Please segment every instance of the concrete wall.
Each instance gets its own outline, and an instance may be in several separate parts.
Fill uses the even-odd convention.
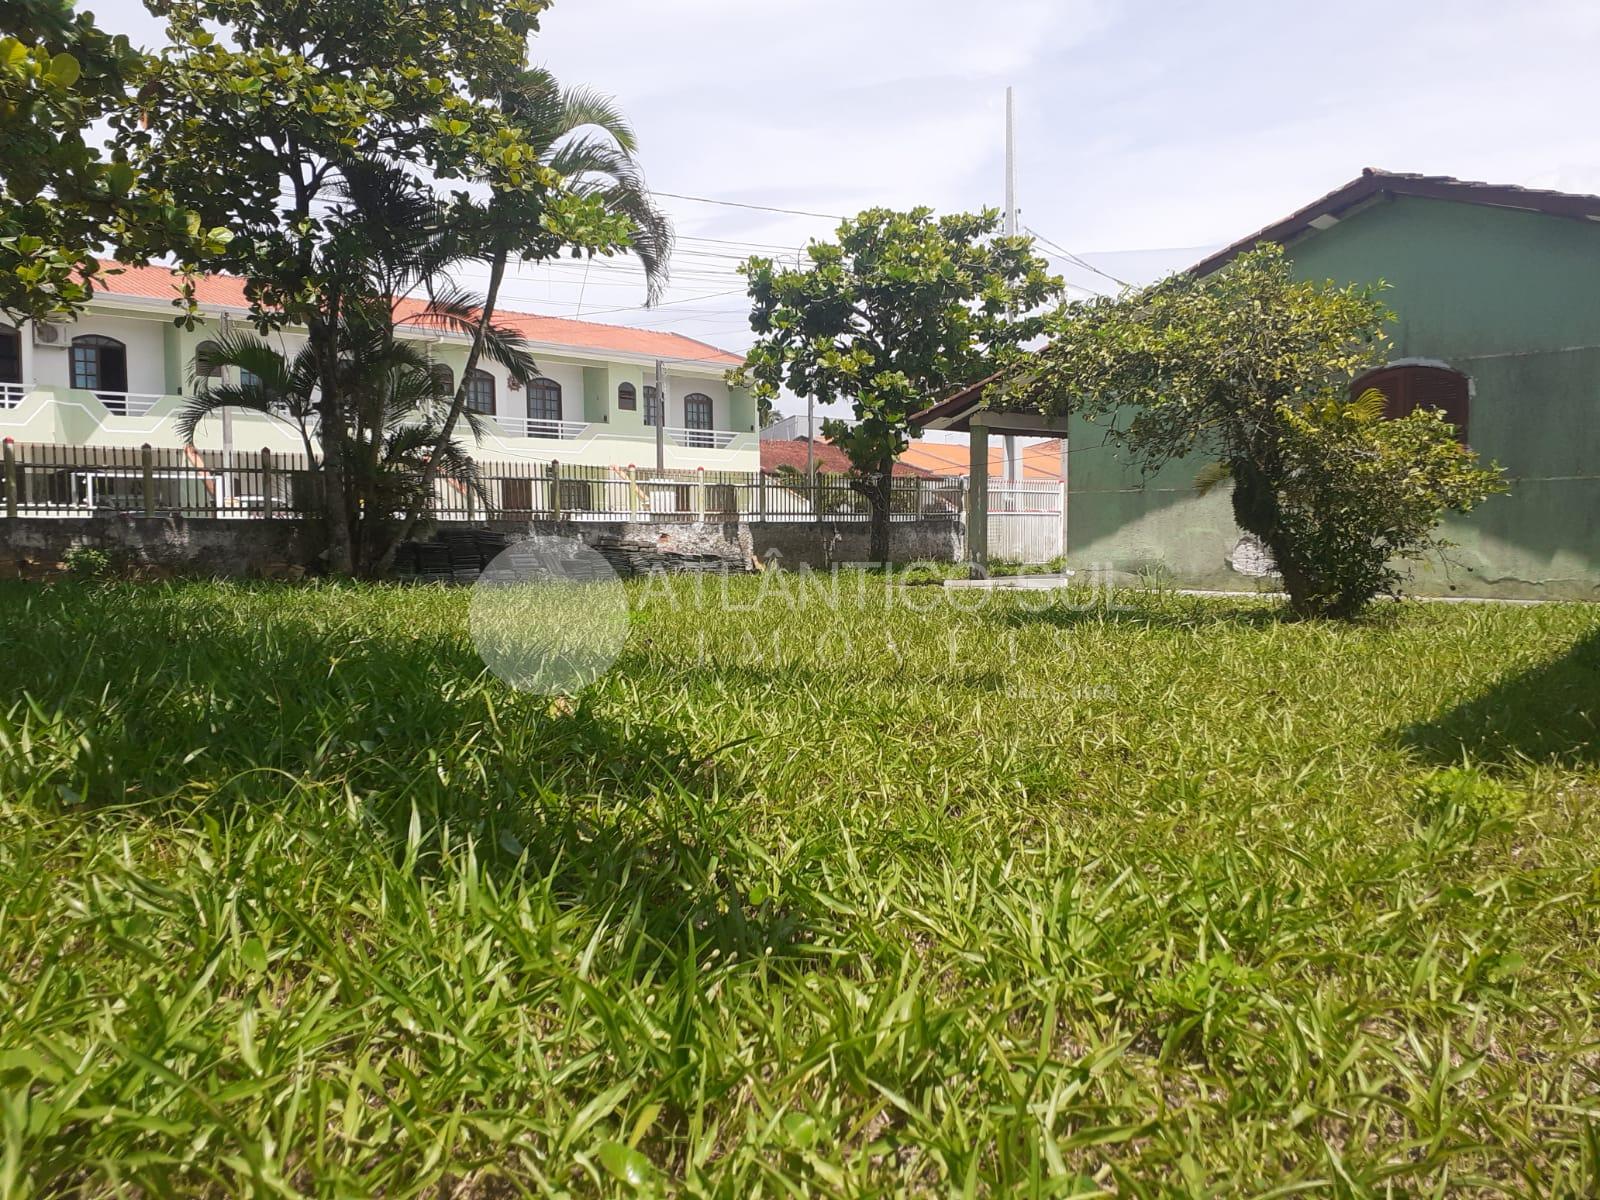
[[[1418,567],[1409,585],[1416,593],[1531,598],[1600,599],[1600,292],[1600,226],[1586,222],[1444,201],[1405,197],[1378,202],[1288,247],[1299,278],[1388,284],[1385,300],[1396,313],[1391,361],[1428,360],[1462,371],[1473,383],[1468,437],[1476,451],[1507,468],[1511,494],[1492,499],[1468,516],[1447,518],[1442,535],[1454,544],[1443,561]],[[1250,589],[1260,585],[1229,565],[1238,538],[1225,488],[1202,500],[1193,494],[1193,479],[1206,460],[1193,456],[1145,480],[1104,443],[1101,429],[1073,419],[1069,556],[1079,568],[1101,563],[1120,576],[1155,571],[1194,586]]]
[[[58,571],[71,548],[83,546],[104,550],[118,563],[155,575],[193,575],[223,577],[294,577],[312,566],[321,548],[316,526],[301,521],[232,521],[205,519],[131,517],[119,514],[84,518],[0,518],[0,578],[36,577]]]
[[[752,522],[749,527],[755,552],[763,564],[791,567],[804,565],[823,570],[837,563],[864,563],[870,561],[870,530],[867,522],[800,522]],[[893,523],[891,531],[890,556],[893,562],[903,564],[921,562],[952,563],[962,561],[965,551],[964,528],[958,520],[928,519]]]
[[[35,577],[59,571],[69,550],[80,545],[104,550],[119,562],[153,574],[231,577],[287,577],[314,570],[322,547],[315,523],[296,520],[223,520],[172,516],[149,518],[110,514],[86,518],[0,518],[0,578]],[[869,532],[865,523],[755,522],[656,523],[644,522],[500,522],[487,524],[498,533],[580,537],[592,545],[606,539],[682,555],[714,555],[731,563],[796,567],[805,564],[822,570],[835,563],[863,562],[868,558]],[[960,522],[942,519],[895,523],[891,546],[895,562],[955,562],[961,559],[964,544]]]

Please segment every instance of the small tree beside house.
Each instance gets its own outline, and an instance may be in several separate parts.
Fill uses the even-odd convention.
[[[1404,577],[1396,564],[1444,546],[1436,530],[1445,511],[1465,512],[1505,487],[1498,467],[1484,467],[1439,412],[1425,408],[1391,419],[1386,396],[1370,388],[1352,396],[1351,382],[1386,360],[1388,314],[1375,289],[1296,281],[1280,247],[1265,244],[1212,276],[1174,276],[1138,294],[1071,306],[1052,321],[1051,340],[1013,390],[1047,412],[1073,410],[1095,422],[1149,474],[1184,457],[1204,462],[1195,481],[1201,491],[1231,482],[1234,521],[1270,550],[1296,616],[1352,618],[1379,594],[1396,594]]]
[[[892,467],[912,437],[911,416],[1022,356],[1024,346],[1044,330],[1044,307],[1062,295],[1063,285],[1027,238],[998,236],[1000,220],[995,210],[935,218],[930,208],[903,212],[874,208],[840,224],[834,242],[813,242],[805,249],[806,264],[788,268],[769,258],[753,257],[744,267],[753,304],[751,324],[759,338],[738,378],[768,405],[782,387],[822,403],[849,401],[855,422],[826,421],[823,433],[849,456],[853,470],[852,485],[867,499],[871,523],[871,557],[880,563],[889,560]]]

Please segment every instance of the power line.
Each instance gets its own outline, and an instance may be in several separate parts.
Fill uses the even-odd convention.
[[[839,215],[764,205],[714,199],[662,191],[651,191],[652,195],[712,205],[816,218],[833,221],[842,221],[847,219]]]
[[[1048,238],[1030,226],[1025,226],[1026,231],[1041,242],[1059,252],[1068,261],[1084,269],[1101,276],[1125,288],[1133,287],[1133,285],[1093,265],[1076,254]]]

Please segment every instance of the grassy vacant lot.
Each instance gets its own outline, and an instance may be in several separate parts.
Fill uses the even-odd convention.
[[[401,1196],[879,1194],[1581,1196],[1600,1194],[1600,736],[1600,611],[1582,608],[1394,607],[1354,629],[1284,624],[1265,603],[1138,599],[1129,611],[1040,609],[1027,595],[962,612],[933,589],[801,602],[741,579],[724,613],[718,591],[639,589],[634,636],[617,670],[573,705],[518,695],[483,673],[466,639],[462,592],[348,587],[7,585],[0,599],[0,1195],[292,1194]]]

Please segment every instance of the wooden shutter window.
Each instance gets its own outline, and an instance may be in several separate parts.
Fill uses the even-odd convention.
[[[1468,442],[1470,410],[1470,382],[1467,376],[1446,368],[1418,365],[1400,365],[1378,369],[1356,380],[1351,387],[1351,398],[1358,397],[1369,389],[1378,389],[1387,399],[1385,418],[1398,419],[1409,415],[1420,408],[1437,410],[1455,427],[1458,439],[1464,444]]]

